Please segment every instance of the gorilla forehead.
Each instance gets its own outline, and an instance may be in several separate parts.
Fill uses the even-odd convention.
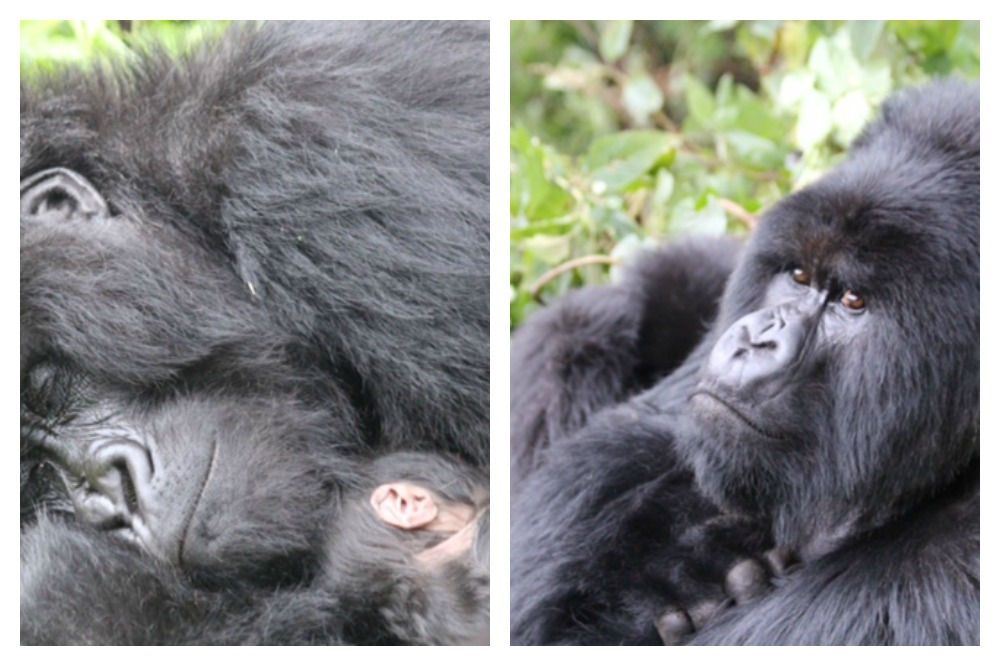
[[[891,100],[881,118],[866,130],[845,162],[817,183],[788,198],[769,211],[751,243],[750,261],[745,267],[756,279],[795,266],[803,267],[828,286],[852,289],[893,302],[893,313],[901,313],[922,301],[912,296],[920,288],[940,306],[956,300],[969,304],[973,293],[978,297],[979,245],[979,88],[948,80]]]

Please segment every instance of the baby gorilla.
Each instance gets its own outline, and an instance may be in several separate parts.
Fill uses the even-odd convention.
[[[365,477],[333,505],[318,530],[325,533],[316,546],[321,555],[318,567],[308,584],[270,592],[256,588],[204,589],[179,578],[169,564],[138,549],[140,544],[123,539],[110,539],[90,525],[73,523],[46,514],[22,541],[22,614],[39,620],[22,624],[21,644],[98,644],[121,645],[166,644],[408,644],[425,645],[486,644],[489,638],[489,479],[476,468],[441,455],[402,453],[381,457],[358,469]],[[117,593],[99,596],[63,595],[67,585],[82,578]],[[64,615],[52,619],[42,610],[60,607]],[[57,551],[66,557],[44,556]]]
[[[340,629],[347,641],[422,644],[489,644],[489,500],[488,479],[474,469],[451,458],[430,454],[400,453],[377,459],[371,466],[370,482],[348,499],[330,535],[320,584],[340,606],[350,607],[349,622]]]

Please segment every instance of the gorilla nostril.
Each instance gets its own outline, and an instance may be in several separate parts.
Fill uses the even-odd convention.
[[[109,442],[102,442],[92,447],[90,459],[84,470],[84,485],[88,487],[90,496],[84,499],[89,511],[97,520],[88,520],[103,527],[107,527],[111,514],[119,521],[128,522],[131,517],[140,516],[142,512],[141,495],[142,489],[150,483],[153,472],[151,459],[147,450],[137,443],[127,440],[116,440]]]
[[[106,494],[103,489],[85,480],[71,492],[73,503],[76,509],[76,517],[80,520],[101,529],[118,529],[126,523],[126,519],[117,503]]]
[[[128,470],[127,466],[122,462],[115,464],[114,468],[118,475],[121,492],[121,498],[124,504],[124,508],[130,516],[139,514],[139,507],[138,498],[134,482]]]

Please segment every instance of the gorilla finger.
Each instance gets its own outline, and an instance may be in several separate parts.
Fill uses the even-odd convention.
[[[654,622],[654,624],[664,644],[668,646],[680,645],[684,637],[693,633],[695,629],[691,619],[685,611],[680,609],[670,608],[658,617]]]
[[[745,559],[736,564],[727,574],[725,582],[726,593],[738,604],[745,603],[767,591],[771,585],[768,573],[763,565],[755,559]]]
[[[720,611],[725,608],[730,606],[732,602],[728,599],[716,600],[705,600],[688,609],[687,613],[694,627],[695,631],[699,631]]]
[[[764,560],[772,575],[776,577],[786,575],[796,569],[801,563],[797,556],[790,549],[777,547],[768,551],[764,555]]]

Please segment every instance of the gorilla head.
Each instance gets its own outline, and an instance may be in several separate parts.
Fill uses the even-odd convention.
[[[820,534],[834,537],[883,523],[919,498],[947,485],[978,456],[979,402],[979,90],[951,81],[895,98],[857,143],[848,159],[820,182],[786,199],[767,214],[728,286],[715,339],[690,406],[692,417],[679,444],[694,464],[700,484],[723,505],[773,517],[779,543],[805,547]]]
[[[343,635],[361,634],[371,640],[381,634],[384,643],[405,642],[430,645],[489,644],[489,510],[488,479],[478,471],[445,456],[407,453],[385,456],[370,466],[367,485],[345,500],[342,514],[332,525],[321,575],[323,586],[332,597],[359,610],[353,620],[344,620]]]
[[[206,589],[309,582],[324,550],[320,525],[328,525],[365,460],[396,451],[446,452],[485,471],[489,461],[488,428],[488,27],[483,23],[282,23],[239,27],[177,59],[153,49],[110,67],[33,73],[23,79],[21,94],[21,529],[30,531],[43,513],[46,537],[31,543],[56,545],[59,518],[96,527],[121,551],[119,537]],[[42,611],[58,619],[58,604]]]

